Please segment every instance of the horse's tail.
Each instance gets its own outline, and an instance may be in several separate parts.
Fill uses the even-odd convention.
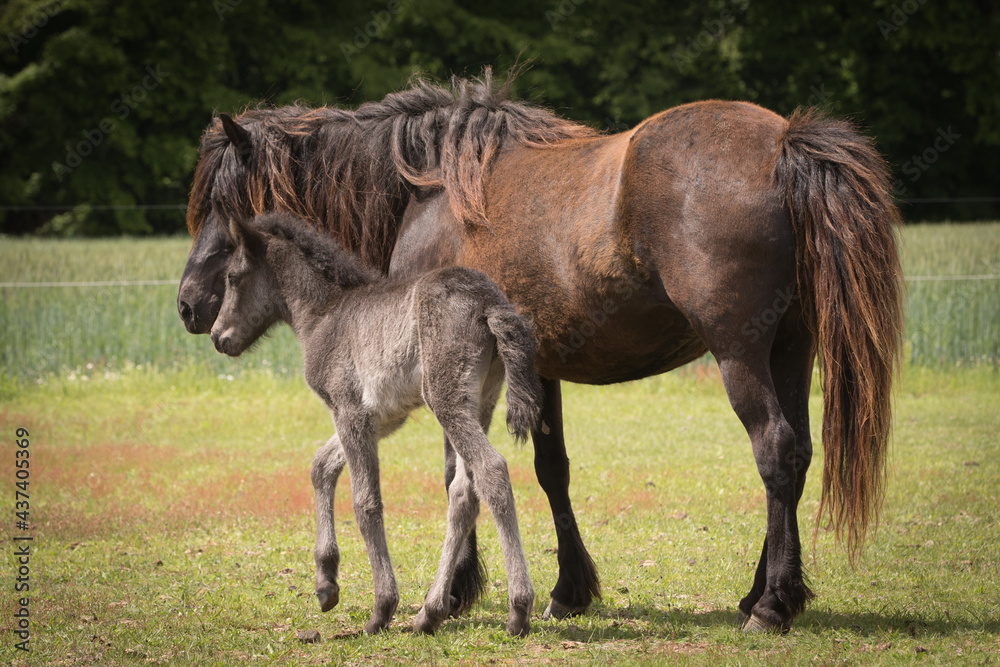
[[[846,534],[848,551],[852,559],[859,553],[869,529],[877,524],[885,487],[887,448],[891,427],[891,386],[900,365],[902,318],[901,272],[895,233],[901,218],[891,198],[887,167],[870,139],[860,135],[851,123],[827,118],[815,111],[797,109],[789,119],[775,173],[779,184],[786,188],[788,206],[797,240],[799,293],[807,320],[818,342],[824,399],[822,438],[825,455],[821,500],[816,523],[828,516],[839,539]]]
[[[523,441],[539,421],[543,402],[543,393],[540,381],[534,367],[536,348],[531,328],[525,319],[518,314],[510,304],[505,301],[490,307],[487,311],[487,325],[496,339],[498,354],[505,367],[505,376],[508,387],[506,420],[508,429],[518,441]]]

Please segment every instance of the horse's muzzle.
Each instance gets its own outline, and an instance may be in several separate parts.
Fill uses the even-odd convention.
[[[192,334],[202,334],[210,332],[207,326],[200,324],[193,308],[185,301],[178,299],[178,311],[187,331]]]

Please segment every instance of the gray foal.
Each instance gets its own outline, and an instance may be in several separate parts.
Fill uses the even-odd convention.
[[[433,633],[447,617],[451,608],[450,585],[464,544],[475,523],[482,497],[496,520],[508,577],[509,614],[506,631],[515,636],[527,635],[534,597],[519,531],[506,461],[490,444],[486,435],[505,375],[507,383],[507,426],[521,440],[539,420],[542,390],[534,369],[535,344],[530,329],[491,280],[478,271],[461,268],[440,269],[408,281],[389,281],[335,243],[288,213],[268,213],[246,223],[232,222],[229,230],[237,247],[229,261],[224,300],[210,336],[219,352],[238,357],[277,322],[288,322],[303,347],[305,379],[331,410],[337,433],[315,453],[312,470],[317,512],[316,591],[323,612],[331,609],[340,601],[337,574],[340,557],[335,532],[333,499],[337,480],[346,463],[351,469],[355,516],[367,549],[374,579],[375,607],[364,631],[374,633],[387,627],[397,607],[399,594],[385,538],[379,476],[378,441],[400,427],[410,412],[426,403],[459,454],[457,472],[450,486],[447,532],[437,574],[414,624],[416,631]]]

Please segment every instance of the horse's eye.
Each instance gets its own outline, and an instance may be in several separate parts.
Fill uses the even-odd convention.
[[[235,273],[230,273],[227,277],[227,281],[231,287],[238,287],[241,277],[241,276]]]

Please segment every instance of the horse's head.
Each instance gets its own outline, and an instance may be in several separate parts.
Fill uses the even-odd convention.
[[[196,172],[188,207],[188,227],[195,240],[181,279],[177,302],[179,315],[190,333],[202,334],[210,331],[221,307],[225,286],[225,271],[233,246],[225,223],[230,219],[245,220],[254,215],[247,193],[254,142],[250,131],[223,113],[207,130],[202,140],[201,155]]]
[[[223,266],[224,295],[211,328],[211,338],[217,350],[230,356],[238,356],[248,349],[276,323],[280,320],[286,309],[277,278],[267,259],[267,245],[270,238],[255,228],[252,222],[247,225],[234,219],[230,225],[229,234],[235,246]]]
[[[224,293],[224,266],[233,246],[227,235],[230,221],[248,222],[253,216],[269,211],[285,211],[297,214],[307,223],[335,239],[368,266],[387,273],[406,206],[416,188],[440,189],[443,185],[439,164],[442,145],[454,141],[439,138],[433,128],[441,126],[448,108],[459,104],[454,94],[433,87],[417,86],[402,96],[388,97],[385,103],[370,103],[354,111],[325,107],[314,109],[297,106],[250,110],[233,119],[222,113],[205,131],[188,206],[187,226],[195,241],[182,278],[177,303],[179,315],[190,333],[208,333],[217,317]],[[474,150],[478,135],[471,137],[458,152],[473,155],[471,164],[451,171],[473,181],[502,142],[502,132],[494,137],[491,149]],[[480,193],[481,184],[471,188]]]

